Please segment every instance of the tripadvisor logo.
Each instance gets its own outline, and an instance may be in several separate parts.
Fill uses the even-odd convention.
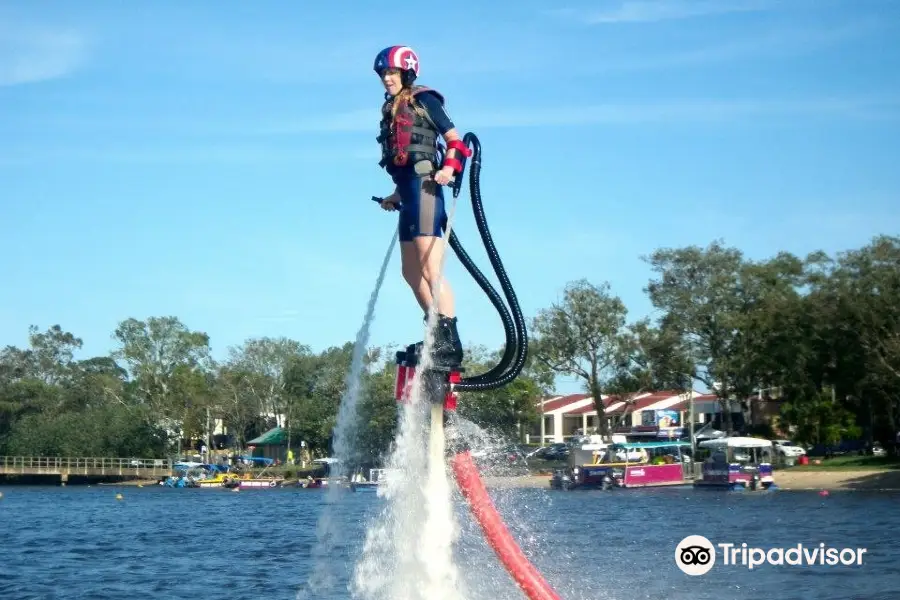
[[[716,561],[715,547],[705,536],[691,535],[680,541],[675,550],[675,561],[679,568],[685,573],[692,576],[697,576],[705,574],[713,567]]]
[[[675,547],[675,563],[686,575],[697,576],[708,573],[716,563],[716,546],[721,550],[722,564],[730,566],[737,565],[744,566],[751,570],[757,567],[767,564],[775,566],[836,565],[862,565],[866,548],[840,548],[828,547],[823,543],[809,547],[799,544],[789,547],[776,547],[768,549],[750,547],[745,543],[738,545],[731,543],[714,544],[704,536],[692,535],[685,538]]]

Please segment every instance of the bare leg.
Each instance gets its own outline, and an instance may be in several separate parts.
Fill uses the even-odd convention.
[[[436,309],[438,313],[451,318],[455,316],[454,296],[449,281],[441,273],[442,262],[445,250],[445,242],[443,238],[421,236],[414,239],[421,266],[422,277],[427,283],[429,290],[434,290],[436,284],[440,278],[440,288],[438,292],[437,305]]]
[[[422,274],[422,268],[417,249],[414,242],[410,241],[405,241],[400,243],[401,249],[401,263],[403,276],[406,281],[412,290],[416,299],[424,314],[428,311],[432,301],[431,289]]]
[[[403,274],[405,279],[410,286],[423,312],[426,314],[432,302],[432,290],[434,285],[441,273],[441,262],[444,250],[444,239],[432,236],[419,236],[408,242],[401,242],[401,257]],[[451,287],[445,276],[441,278],[441,284],[436,309],[438,313],[452,318],[455,314],[454,295]]]

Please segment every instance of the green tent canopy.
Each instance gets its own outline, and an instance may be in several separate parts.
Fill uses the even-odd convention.
[[[285,431],[280,427],[276,427],[267,431],[256,438],[250,440],[245,444],[248,446],[285,445],[287,442],[287,437]]]

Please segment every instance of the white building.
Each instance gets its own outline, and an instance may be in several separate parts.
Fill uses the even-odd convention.
[[[626,398],[602,395],[605,416],[611,430],[617,432],[630,432],[638,435],[656,433],[660,427],[689,427],[689,395],[675,391],[646,392]],[[597,412],[592,397],[586,393],[540,399],[540,409],[543,416],[542,422],[526,436],[527,443],[539,443],[543,434],[545,443],[561,443],[575,435],[581,435],[597,430]],[[711,420],[714,415],[721,412],[721,406],[715,395],[692,392],[694,405],[695,424],[701,424]],[[741,411],[736,401],[732,406],[732,411]],[[658,422],[661,417],[666,423]],[[654,411],[668,411],[663,414]]]

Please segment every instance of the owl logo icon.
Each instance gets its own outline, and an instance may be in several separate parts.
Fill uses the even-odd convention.
[[[705,536],[691,535],[680,541],[675,550],[675,563],[685,574],[693,576],[703,575],[709,572],[715,564],[716,558],[714,545]]]

